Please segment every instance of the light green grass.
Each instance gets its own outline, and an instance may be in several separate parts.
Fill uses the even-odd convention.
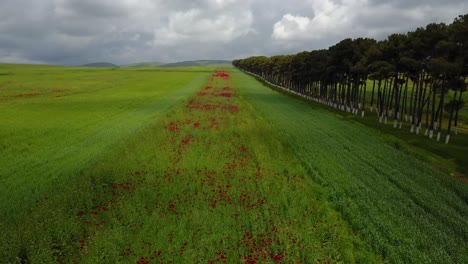
[[[33,201],[42,197],[49,191],[62,185],[74,177],[78,177],[81,171],[96,162],[103,153],[108,152],[121,140],[144,127],[152,120],[162,117],[170,107],[174,106],[205,82],[209,75],[210,69],[167,71],[147,71],[73,68],[46,66],[0,65],[10,75],[0,75],[0,146],[2,155],[0,157],[0,180],[2,188],[0,195],[1,218],[13,217],[16,210],[22,210]]]

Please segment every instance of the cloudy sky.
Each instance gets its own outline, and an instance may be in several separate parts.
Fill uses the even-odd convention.
[[[272,0],[0,0],[0,62],[65,64],[72,65],[101,61],[123,64],[144,61],[158,61],[169,62],[198,59],[233,59],[256,55],[290,54],[305,50],[326,48],[347,37],[372,37],[381,40],[391,33],[406,32],[433,22],[451,23],[458,15],[468,13],[468,1],[462,0]]]

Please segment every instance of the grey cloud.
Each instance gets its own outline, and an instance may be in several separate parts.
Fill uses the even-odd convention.
[[[36,62],[74,65],[98,61],[107,61],[120,64],[151,60],[167,62],[196,59],[232,59],[255,55],[291,54],[304,50],[326,48],[347,37],[372,37],[381,39],[391,33],[405,32],[432,22],[450,22],[457,16],[468,12],[468,4],[460,0],[439,1],[431,0],[426,1],[340,0],[293,0],[287,1],[271,0],[111,0],[2,0],[0,11],[0,62]],[[273,38],[275,24],[281,22],[285,15],[292,19],[304,17],[302,27],[286,27],[281,38]]]
[[[101,18],[114,17],[119,17],[126,16],[130,10],[128,10],[128,6],[123,2],[116,1],[110,0],[102,0],[98,1],[92,0],[55,0],[55,6],[56,10],[63,13],[63,15],[70,16],[74,16],[82,18],[89,17],[97,17]]]
[[[425,6],[430,6],[434,7],[439,6],[452,6],[460,4],[466,4],[466,0],[451,0],[449,1],[431,0],[380,0],[369,0],[369,4],[372,5],[390,5],[395,6],[399,8],[411,8]]]

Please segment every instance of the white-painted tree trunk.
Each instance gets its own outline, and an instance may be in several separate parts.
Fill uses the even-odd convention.
[[[416,135],[419,135],[419,130],[420,130],[419,126],[417,126],[416,131]]]
[[[458,133],[458,128],[456,125],[454,128],[455,135],[459,134]]]
[[[370,110],[370,112],[373,112],[373,107],[371,107]]]
[[[384,123],[386,126],[387,122],[387,118],[388,119],[386,115],[384,119]]]
[[[405,114],[405,122],[408,122],[408,115]]]
[[[440,140],[441,133],[439,132],[438,131],[437,138],[437,142],[441,141]]]
[[[379,119],[379,123],[382,123],[383,119],[383,116],[380,116]]]
[[[365,115],[365,111],[362,111],[361,117],[364,117]]]
[[[449,133],[446,137],[445,144],[448,144],[450,139],[450,135]]]
[[[401,120],[400,122],[399,129],[402,129],[402,126],[403,122]]]
[[[432,139],[433,138],[434,130],[431,129],[429,132],[429,138]]]
[[[429,129],[427,127],[425,131],[425,136],[428,136],[429,132]]]
[[[414,131],[414,124],[411,124],[410,134],[411,133],[415,132]]]
[[[395,128],[397,128],[398,122],[395,118],[393,126]]]

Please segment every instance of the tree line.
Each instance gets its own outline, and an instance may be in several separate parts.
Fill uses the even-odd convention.
[[[404,34],[392,34],[381,42],[370,38],[345,39],[327,49],[301,52],[295,55],[257,56],[232,61],[234,66],[257,75],[274,84],[285,88],[306,97],[329,105],[341,110],[364,116],[366,110],[376,113],[381,123],[393,122],[394,127],[402,128],[403,122],[409,122],[411,133],[420,134],[425,128],[425,135],[431,138],[435,136],[438,142],[442,133],[446,131],[445,143],[449,143],[451,132],[457,134],[459,112],[464,103],[462,98],[467,86],[468,64],[468,14],[457,17],[451,24],[433,23]]]

